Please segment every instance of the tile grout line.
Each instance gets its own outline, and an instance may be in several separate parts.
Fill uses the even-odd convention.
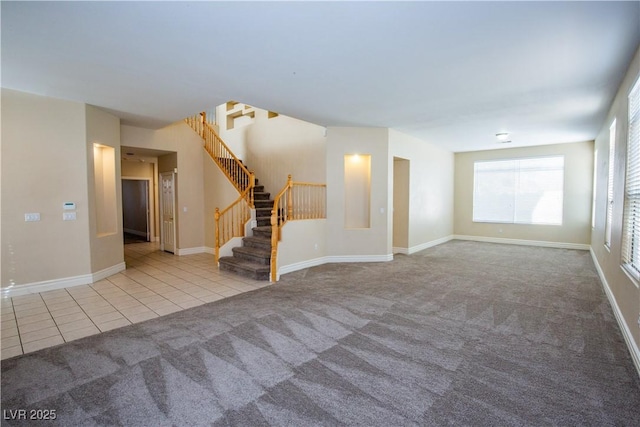
[[[58,323],[51,312],[48,305],[47,304],[43,297],[43,300],[51,317],[59,332],[60,336],[61,336],[64,343],[68,342],[62,333],[59,328],[59,324]],[[82,310],[80,306],[68,290],[67,288],[64,288],[67,294],[76,304]]]
[[[16,329],[18,333],[18,338],[20,343],[20,347],[22,354],[25,354],[24,349],[24,347],[22,341],[22,336],[19,329],[15,306],[13,298],[10,298],[14,317],[16,325]]]
[[[58,327],[58,324],[56,323],[54,318],[46,302],[42,296],[42,295],[39,291],[37,294],[40,298],[41,300],[44,304],[51,319],[54,323],[55,327],[57,330],[60,337],[62,338],[63,342],[66,342],[62,333]],[[22,346],[23,352],[23,354],[27,354],[24,349],[24,344],[22,344],[22,334],[18,328],[18,332]],[[16,317],[16,325],[18,326],[17,318],[17,314]],[[50,337],[46,337],[48,338],[42,338],[44,339],[42,340],[52,338]],[[36,340],[32,342],[36,342],[41,340]],[[15,306],[14,308],[14,315],[15,313]]]
[[[67,291],[70,295],[71,297],[78,306],[87,317],[96,329],[101,333],[103,332],[100,328],[93,320],[91,317],[84,309],[76,299],[71,293]],[[122,316],[126,318],[123,314],[118,311],[112,304],[107,301],[96,291],[92,288],[91,284],[90,283],[89,287],[115,310],[119,312]],[[63,335],[63,340],[65,340],[65,342],[69,342],[65,339]]]

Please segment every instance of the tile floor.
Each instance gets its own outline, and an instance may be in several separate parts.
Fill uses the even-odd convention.
[[[127,270],[90,285],[77,286],[41,293],[2,299],[0,313],[1,337],[0,354],[3,359],[30,352],[189,308],[267,286],[270,282],[256,281],[218,270],[211,254],[179,256],[161,252],[157,243],[136,243],[124,246]]]

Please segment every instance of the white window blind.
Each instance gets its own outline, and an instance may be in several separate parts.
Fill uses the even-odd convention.
[[[543,224],[558,225],[562,224],[563,205],[564,169],[564,156],[515,159],[493,161],[475,161],[474,169],[473,222],[481,222],[514,223],[523,224]]]
[[[627,162],[627,171],[625,189],[625,204],[623,242],[623,264],[636,278],[640,277],[640,78],[635,84],[629,95],[629,124]]]
[[[605,228],[605,244],[609,249],[611,245],[611,228],[613,213],[613,206],[614,202],[613,200],[614,182],[615,160],[616,130],[616,121],[615,118],[610,128],[609,149],[609,163],[607,197],[607,206]]]

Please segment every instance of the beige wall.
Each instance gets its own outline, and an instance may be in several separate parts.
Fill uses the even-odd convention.
[[[395,156],[410,161],[408,245],[409,253],[428,246],[430,242],[435,242],[449,237],[453,234],[454,190],[454,155],[450,152],[418,139],[394,130],[390,128],[389,132],[390,150],[390,163]]]
[[[92,272],[97,272],[124,262],[124,252],[122,234],[122,206],[120,154],[120,119],[95,107],[86,105],[86,135],[87,171],[89,210],[89,230],[91,253]],[[115,188],[115,197],[108,199],[114,206],[102,206],[96,199],[94,183],[93,143],[111,147],[115,150],[115,173],[105,175],[105,179],[114,180]],[[115,223],[114,232],[107,234],[99,233],[96,221],[99,209],[108,211],[115,209]]]
[[[321,219],[319,220],[308,220],[290,221],[285,224],[282,230],[282,238],[278,246],[277,262],[278,274],[282,274],[282,271],[288,272],[312,265],[323,263],[323,258],[327,255],[325,234],[327,233],[327,219]]]
[[[483,237],[589,245],[591,238],[591,215],[593,172],[593,142],[582,142],[531,147],[455,153],[455,199],[454,234],[464,236],[479,236]],[[544,156],[564,155],[565,166],[564,179],[563,223],[559,226],[543,225],[476,223],[472,222],[473,208],[474,161]]]
[[[129,161],[122,161],[121,164],[121,174],[123,178],[139,178],[152,179],[154,176],[154,163],[149,162]],[[157,158],[155,161],[157,162]]]
[[[136,147],[175,152],[178,171],[176,179],[177,197],[176,213],[177,217],[177,248],[182,249],[204,248],[204,193],[203,170],[203,157],[205,153],[201,139],[189,126],[182,122],[179,122],[158,130],[153,130],[123,125],[121,129],[121,141],[123,146]],[[163,161],[164,156],[158,157],[160,173],[163,168],[169,167]]]
[[[595,148],[598,152],[595,216],[595,227],[592,232],[591,245],[593,253],[611,291],[622,316],[622,319],[635,342],[636,348],[640,347],[640,329],[637,322],[640,315],[640,292],[638,283],[628,277],[621,268],[622,262],[621,248],[622,244],[625,170],[628,132],[628,94],[633,85],[640,76],[640,48],[636,54],[618,91],[605,121],[595,141]],[[604,247],[604,235],[607,201],[609,128],[615,117],[616,121],[616,147],[614,185],[614,204],[611,247],[610,251]]]
[[[84,275],[91,273],[91,257],[89,233],[89,214],[87,174],[87,146],[84,104],[54,99],[10,90],[2,89],[2,190],[2,264],[2,288]],[[63,202],[76,202],[78,218],[74,221],[62,221]],[[37,222],[25,222],[24,213],[40,213],[41,220]]]
[[[272,119],[267,118],[267,111],[257,109],[254,123],[246,128],[246,163],[255,173],[261,184],[265,185],[266,190],[274,194],[278,193],[285,185],[289,174],[297,181],[322,183],[326,182],[325,147],[326,147],[325,128],[314,124],[281,115]]]
[[[392,230],[392,216],[389,212],[392,208],[392,201],[389,195],[391,179],[389,175],[391,171],[392,161],[389,156],[389,130],[385,128],[358,128],[332,127],[327,129],[326,163],[327,167],[327,255],[332,256],[391,256]],[[353,154],[371,155],[371,171],[370,228],[346,229],[345,224],[345,173],[344,169],[345,155]]]
[[[226,106],[222,105],[215,109],[221,138],[234,153],[254,173],[266,190],[274,195],[282,189],[287,181],[287,177],[290,173],[295,181],[324,183],[326,179],[325,150],[326,140],[324,127],[283,115],[268,119],[268,111],[254,107],[250,109],[256,114],[252,120],[245,116],[236,120],[234,129],[226,129]],[[244,104],[239,104],[232,112],[244,108]]]
[[[247,126],[254,122],[247,118],[239,120],[237,122],[233,129],[227,129],[227,122],[226,118],[228,113],[225,103],[216,107],[216,122],[218,126],[218,131],[219,135],[235,156],[242,160],[246,160],[246,155],[245,151]],[[239,104],[236,108],[236,110],[244,107],[244,104]]]

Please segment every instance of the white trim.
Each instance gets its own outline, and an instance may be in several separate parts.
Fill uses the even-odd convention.
[[[639,376],[640,376],[640,350],[634,340],[628,325],[625,321],[623,316],[601,268],[592,248],[590,251],[595,266],[603,286],[606,295],[613,310],[614,314],[630,353]]]
[[[385,255],[358,255],[336,256],[327,256],[299,262],[280,267],[279,266],[276,275],[276,280],[279,280],[281,275],[308,268],[331,263],[369,262],[385,262],[393,260],[393,254],[389,254]]]
[[[408,255],[430,248],[447,242],[454,239],[454,235],[450,235],[441,238],[420,244],[409,248],[399,247],[393,247],[393,254],[404,254]]]
[[[204,247],[204,253],[215,255],[215,248],[209,247]]]
[[[179,256],[190,255],[194,254],[205,253],[207,248],[203,246],[204,247],[183,248],[178,248],[175,253]]]
[[[92,283],[99,281],[125,270],[126,270],[126,262],[121,263],[117,264],[99,271],[92,274]]]
[[[393,254],[387,254],[385,255],[353,255],[325,256],[326,263],[339,263],[362,262],[385,262],[393,260]]]
[[[453,239],[458,240],[466,240],[484,242],[493,243],[508,244],[532,246],[536,246],[567,249],[586,250],[590,250],[590,244],[584,244],[542,241],[529,240],[517,239],[501,238],[477,236],[459,235],[453,235]]]
[[[447,242],[454,239],[454,235],[450,235],[444,237],[417,245],[409,248],[408,250],[408,254],[412,254]]]
[[[329,261],[326,260],[327,257],[314,258],[316,259],[307,260],[291,264],[284,266],[278,268],[276,280],[279,280],[281,275],[304,269],[313,267],[325,264]]]
[[[3,298],[13,297],[50,291],[70,287],[91,284],[117,273],[126,269],[126,264],[123,262],[94,273],[58,279],[49,280],[19,285],[2,289],[1,293]]]

